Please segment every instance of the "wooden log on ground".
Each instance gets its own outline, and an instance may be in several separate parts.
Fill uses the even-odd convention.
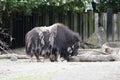
[[[2,54],[4,55],[0,55],[0,59],[12,59],[10,58],[14,56],[18,58],[16,59],[29,59],[31,58],[26,55],[22,55],[12,54]]]
[[[114,61],[114,60],[111,54],[108,54],[100,51],[90,50],[83,50],[85,51],[81,51],[80,54],[79,54],[76,56],[71,57],[69,58],[70,62],[96,62],[109,61]]]
[[[120,42],[105,42],[107,43],[103,44],[101,50],[102,48],[102,51],[107,53],[112,54],[113,51],[120,49]]]

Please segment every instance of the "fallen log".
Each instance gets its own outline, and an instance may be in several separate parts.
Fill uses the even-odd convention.
[[[84,54],[82,55],[81,55],[70,57],[70,62],[103,62],[114,61],[114,60],[111,55],[92,55]]]
[[[114,51],[120,50],[120,42],[105,42],[107,43],[103,44],[101,50],[102,48],[102,51],[110,54],[114,54]]]
[[[77,56],[73,56],[69,58],[69,61],[72,62],[102,62],[105,61],[103,62],[110,61],[114,61],[115,59],[114,60],[113,55],[99,51],[97,50],[98,51],[94,50],[82,50],[82,52],[81,50]]]
[[[18,59],[29,59],[31,58],[26,55],[22,55],[12,54],[2,54],[1,56],[0,54],[0,59],[11,59],[12,57],[16,57]]]

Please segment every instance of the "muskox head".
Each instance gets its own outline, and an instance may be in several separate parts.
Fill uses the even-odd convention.
[[[69,56],[74,56],[78,54],[78,49],[80,45],[81,41],[82,42],[81,38],[78,33],[71,30],[66,26],[62,24],[57,23],[51,26],[57,26],[56,36],[54,40],[54,44],[56,47],[56,49],[57,47],[60,53],[60,56],[67,60],[69,60]]]

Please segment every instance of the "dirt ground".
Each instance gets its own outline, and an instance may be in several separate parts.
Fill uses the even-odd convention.
[[[1,59],[0,62],[0,80],[120,80],[120,61],[106,62],[39,62],[33,61],[35,62],[30,62],[30,59],[19,59],[16,61],[12,61],[9,59]],[[14,50],[15,53],[21,54],[25,54],[25,49],[23,48],[18,49]]]
[[[0,80],[120,80],[120,61],[108,62],[43,62],[45,63],[39,62],[29,62],[29,59],[23,60],[11,61],[8,59],[3,59],[5,60],[0,60]]]

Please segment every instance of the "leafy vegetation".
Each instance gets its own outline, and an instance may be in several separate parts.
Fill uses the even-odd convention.
[[[20,12],[22,12],[26,14],[31,14],[33,9],[40,9],[44,7],[49,11],[54,10],[58,11],[58,12],[62,10],[63,11],[71,11],[80,12],[84,11],[85,7],[85,1],[90,2],[93,0],[0,0],[0,6],[1,4],[0,11],[8,11],[8,13],[15,12],[15,11]]]
[[[109,8],[113,9],[113,12],[119,12],[120,10],[120,0],[100,0],[100,2],[97,6],[98,11],[101,12],[106,12]]]
[[[30,15],[34,9],[34,11],[36,11],[40,10],[44,8],[47,11],[63,12],[70,11],[74,12],[78,12],[79,13],[84,11],[86,7],[86,2],[89,3],[93,1],[94,0],[0,0],[0,15],[2,15],[5,11],[8,15],[14,12],[21,12],[27,15]],[[100,3],[96,6],[98,10],[98,11],[103,12],[107,11],[108,8],[113,8],[114,12],[116,12],[120,11],[120,0],[100,0]]]
[[[7,20],[10,19],[11,19],[11,15],[15,15],[13,14],[16,13],[27,15],[31,15],[33,12],[36,13],[41,14],[41,12],[45,12],[43,11],[50,13],[48,12],[61,13],[66,13],[68,11],[75,12],[79,13],[84,11],[86,7],[85,1],[89,2],[88,3],[92,1],[93,0],[0,0],[0,26],[4,27],[7,23],[5,23],[9,21]],[[12,20],[8,20],[10,21]]]

